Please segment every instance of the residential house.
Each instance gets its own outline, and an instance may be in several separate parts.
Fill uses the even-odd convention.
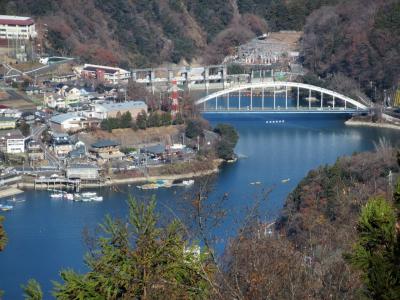
[[[28,157],[30,161],[34,161],[43,160],[44,158],[44,153],[39,143],[33,140],[32,140],[28,142],[26,148],[28,155]]]
[[[47,94],[48,93],[44,94],[44,102],[47,107],[54,108],[66,108],[66,101],[64,96],[60,95],[57,93],[53,93]]]
[[[117,142],[110,140],[99,140],[99,141],[91,145],[91,149],[89,151],[95,158],[100,159],[104,161],[108,161],[112,159],[121,159],[125,156],[124,155],[120,150],[120,144]]]
[[[69,134],[57,133],[53,133],[52,138],[51,145],[52,151],[57,154],[56,155],[60,157],[64,157],[68,155],[69,152],[73,150],[73,146],[69,138]]]
[[[52,82],[63,83],[65,82],[77,80],[78,77],[77,76],[75,73],[71,73],[69,74],[65,74],[53,76],[51,80]]]
[[[0,116],[0,129],[12,129],[16,128],[16,123],[17,119],[12,117],[10,117]]]
[[[96,128],[100,126],[101,120],[95,118],[84,116],[82,112],[72,112],[70,113],[60,114],[52,117],[50,120],[50,125],[53,130],[57,132],[74,132],[78,131],[82,129],[92,128]]]

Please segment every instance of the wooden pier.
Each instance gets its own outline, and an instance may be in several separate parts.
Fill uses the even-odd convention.
[[[34,183],[34,187],[35,189],[38,187],[43,188],[44,186],[48,189],[57,188],[65,188],[74,190],[79,193],[81,186],[81,180],[79,179],[70,179],[63,177],[58,177],[56,178],[43,178],[35,179]]]

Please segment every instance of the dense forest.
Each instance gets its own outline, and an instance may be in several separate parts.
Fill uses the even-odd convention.
[[[397,86],[400,72],[400,42],[400,3],[395,0],[253,0],[210,1],[200,0],[110,0],[90,0],[86,1],[72,0],[61,1],[47,0],[0,0],[0,14],[32,15],[36,18],[40,35],[44,35],[47,52],[76,56],[92,62],[99,62],[116,65],[141,67],[154,66],[166,63],[195,62],[220,63],[225,55],[231,53],[232,48],[266,31],[291,30],[304,30],[301,47],[301,52],[304,65],[313,73],[323,78],[340,73],[355,80],[371,99],[382,98],[383,91]]]
[[[322,77],[329,77],[336,73],[341,73],[356,80],[372,99],[382,99],[384,89],[389,89],[398,85],[400,70],[400,1],[384,0],[355,0],[353,1],[344,1],[340,5],[321,8],[315,11],[308,17],[304,30],[302,53],[305,65],[313,72]]]
[[[197,0],[170,0],[166,1],[156,0],[90,0],[86,1],[72,0],[59,1],[47,0],[0,0],[0,14],[33,15],[39,22],[38,30],[45,34],[48,41],[47,45],[50,51],[77,56],[94,61],[123,65],[132,64],[139,66],[157,65],[166,62],[178,63],[182,60],[190,61],[218,48],[225,50],[267,30],[301,30],[308,15],[320,6],[337,2],[333,0],[306,0],[296,1],[270,0],[266,1],[252,0],[211,1]]]

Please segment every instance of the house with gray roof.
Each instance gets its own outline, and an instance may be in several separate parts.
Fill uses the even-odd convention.
[[[86,113],[92,117],[101,119],[114,118],[118,117],[127,112],[131,112],[130,113],[133,119],[136,119],[137,115],[143,111],[147,113],[148,109],[147,104],[143,101],[128,101],[124,102],[108,102],[98,103],[94,104],[94,111]]]

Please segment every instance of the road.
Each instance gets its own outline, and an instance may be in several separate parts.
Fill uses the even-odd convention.
[[[31,136],[40,146],[44,153],[45,157],[48,161],[50,166],[57,167],[60,169],[62,165],[58,158],[50,151],[46,148],[46,145],[42,142],[41,138],[42,134],[46,129],[47,128],[44,124],[39,126],[33,127],[31,131]]]

